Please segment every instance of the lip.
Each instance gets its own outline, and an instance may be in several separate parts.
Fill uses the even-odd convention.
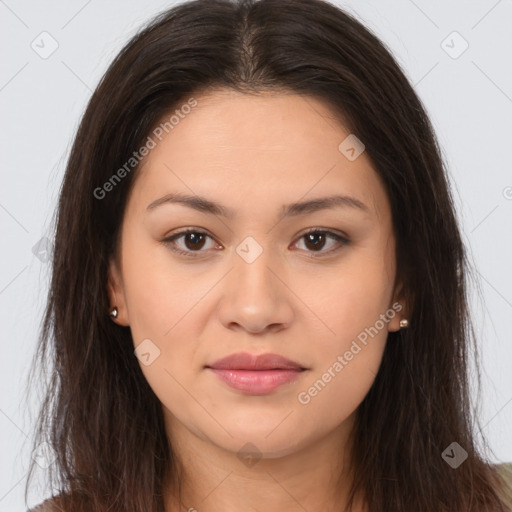
[[[226,384],[232,388],[249,395],[262,395],[270,393],[285,384],[293,381],[299,377],[306,369],[296,362],[276,354],[253,355],[246,353],[236,353],[217,361],[205,368],[210,370]]]
[[[299,371],[305,369],[298,363],[277,354],[269,353],[258,355],[254,355],[247,353],[234,353],[207,366],[209,368],[220,370],[294,370]]]

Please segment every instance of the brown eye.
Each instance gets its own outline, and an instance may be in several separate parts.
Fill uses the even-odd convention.
[[[306,250],[309,252],[320,253],[320,257],[325,254],[333,252],[350,242],[347,238],[329,231],[314,230],[302,235],[299,240],[304,239]],[[334,240],[334,249],[323,250],[327,244],[328,239]]]
[[[197,256],[193,253],[207,252],[202,250],[205,245],[208,238],[212,238],[206,233],[196,229],[189,229],[175,234],[163,240],[163,242],[171,245],[171,249],[177,253],[189,256]],[[176,241],[182,238],[182,244],[180,249]]]
[[[196,250],[201,249],[204,245],[205,239],[205,235],[201,233],[196,233],[192,232],[184,234],[184,243],[187,248],[191,250]]]
[[[315,233],[311,233],[304,235],[305,243],[306,247],[315,251],[320,250],[325,246],[326,238],[326,234],[318,232],[313,232]]]

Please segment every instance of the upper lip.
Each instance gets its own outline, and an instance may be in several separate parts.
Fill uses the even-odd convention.
[[[270,353],[259,355],[254,355],[247,353],[235,353],[221,359],[211,364],[206,366],[206,368],[228,370],[267,370],[284,369],[300,371],[305,369],[298,363],[277,354]]]

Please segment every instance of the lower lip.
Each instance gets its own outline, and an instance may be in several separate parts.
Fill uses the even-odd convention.
[[[216,375],[230,387],[247,394],[254,395],[261,395],[270,393],[279,387],[294,380],[303,373],[302,371],[281,369],[271,370],[223,370],[210,368]]]

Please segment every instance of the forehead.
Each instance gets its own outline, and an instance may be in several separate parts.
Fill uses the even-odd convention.
[[[384,208],[386,199],[382,184],[370,160],[364,152],[354,160],[348,159],[339,147],[351,134],[340,116],[325,103],[313,97],[284,92],[278,93],[245,94],[227,89],[221,89],[193,97],[196,103],[193,108],[180,110],[180,105],[161,119],[160,139],[151,133],[156,145],[144,159],[137,179],[136,196],[154,200],[166,193],[178,191],[216,198],[224,204],[243,205],[242,198],[257,202],[294,202],[305,196],[327,195],[335,191],[357,196],[371,206]],[[173,125],[164,124],[176,110],[182,115],[175,116]]]
[[[311,151],[313,158],[322,159],[322,155],[319,150],[329,147],[337,149],[340,140],[350,133],[343,121],[328,105],[316,98],[289,92],[267,92],[255,94],[245,94],[228,89],[218,89],[194,98],[198,104],[172,128],[172,132],[180,137],[180,142],[187,142],[189,146],[200,146],[205,151],[212,150],[219,152],[237,148],[252,151],[286,152],[301,155],[305,151]]]

